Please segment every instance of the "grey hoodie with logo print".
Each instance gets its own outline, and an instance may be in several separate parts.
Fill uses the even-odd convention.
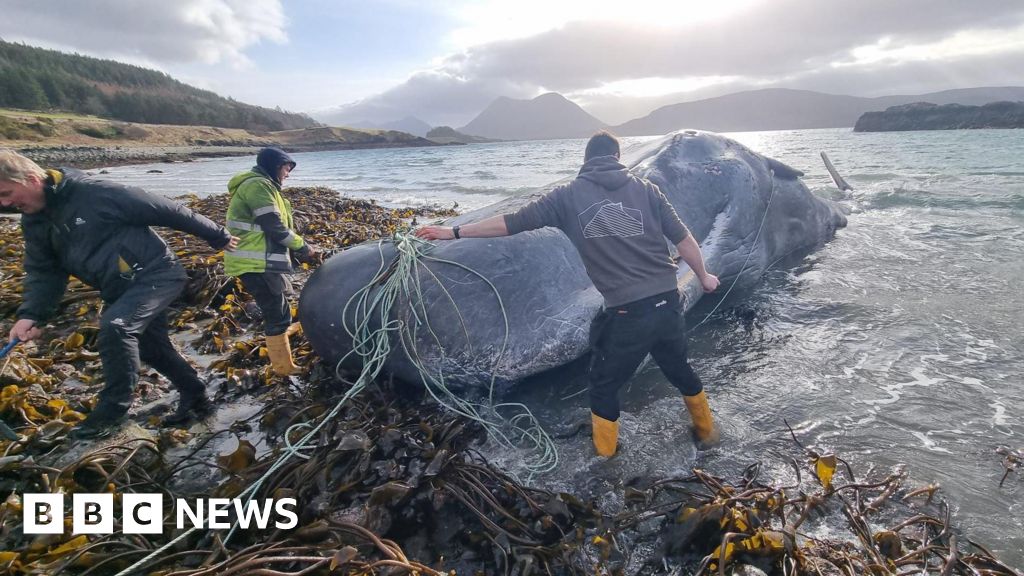
[[[566,234],[579,253],[590,278],[605,300],[605,306],[617,306],[676,289],[676,267],[665,239],[676,245],[688,236],[689,232],[667,199],[653,183],[632,175],[615,157],[610,155],[592,158],[584,163],[577,177],[572,182],[554,189],[543,197],[504,217],[507,230],[512,234],[549,226],[558,228]]]

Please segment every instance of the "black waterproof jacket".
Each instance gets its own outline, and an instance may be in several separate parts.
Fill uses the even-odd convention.
[[[229,243],[230,235],[226,229],[172,201],[146,192],[140,188],[128,187],[98,179],[74,169],[60,169],[62,176],[54,186],[52,175],[45,188],[46,208],[40,213],[22,215],[22,227],[25,240],[23,304],[18,309],[17,318],[44,322],[55,313],[65,289],[70,275],[99,290],[104,301],[114,301],[135,281],[151,271],[180,265],[165,243],[149,226],[165,226],[200,237],[217,250]]]

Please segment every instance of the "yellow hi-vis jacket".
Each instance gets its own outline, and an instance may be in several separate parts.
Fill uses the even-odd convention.
[[[294,231],[291,204],[280,192],[280,185],[273,181],[261,168],[255,167],[249,171],[237,174],[228,182],[229,201],[226,226],[229,232],[240,239],[237,249],[225,253],[224,261],[225,273],[230,276],[238,276],[245,273],[256,273],[269,272],[288,273],[293,272],[289,250],[299,250],[305,246],[304,240]],[[260,218],[269,214],[277,214],[278,220],[272,219]]]

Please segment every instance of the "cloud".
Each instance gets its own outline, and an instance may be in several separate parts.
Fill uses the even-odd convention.
[[[6,39],[160,67],[165,64],[200,62],[207,64],[225,63],[238,67],[251,65],[244,49],[266,40],[278,43],[287,42],[285,30],[287,20],[279,0],[92,0],[88,2],[69,2],[61,0],[3,1],[4,18],[0,22],[0,36]]]
[[[816,70],[794,78],[790,83],[791,87],[838,93],[871,96],[902,94],[917,94],[959,88],[990,86],[1019,85],[1024,75],[1024,45],[1016,49],[989,55],[968,55],[941,60],[922,60],[892,63],[877,63],[865,65],[853,70],[835,69]]]
[[[869,97],[893,95],[915,95],[952,89],[991,86],[1020,85],[1019,79],[1024,77],[1024,46],[1017,50],[1004,52],[994,55],[979,55],[959,57],[941,61],[913,61],[898,63],[876,63],[850,68],[835,69],[828,68],[805,71],[785,76],[754,76],[730,79],[691,91],[675,92],[647,97],[626,96],[618,94],[586,93],[566,93],[568,97],[597,117],[614,126],[643,116],[662,106],[704,99],[747,90],[776,87],[811,90],[835,94],[845,94]]]
[[[674,14],[666,26],[654,12],[644,24],[633,17],[621,20],[577,20],[532,36],[502,40],[471,47],[445,58],[434,70],[413,75],[406,83],[358,104],[364,110],[402,110],[399,116],[414,114],[432,122],[431,115],[462,116],[464,123],[496,96],[531,97],[548,90],[579,96],[582,102],[601,103],[597,115],[608,122],[613,102],[662,102],[668,94],[652,94],[640,99],[617,96],[613,89],[630,81],[645,82],[660,79],[690,79],[707,94],[707,78],[721,78],[720,88],[812,85],[818,90],[865,95],[885,89],[880,78],[913,93],[944,88],[939,80],[970,77],[988,84],[999,78],[1021,78],[1007,73],[999,77],[994,62],[1007,63],[1006,55],[1024,48],[1024,3],[983,0],[964,2],[957,0],[869,0],[823,3],[818,0],[776,0],[762,2],[715,22],[687,22]],[[943,72],[948,63],[957,72]],[[970,66],[980,67],[972,75]]]
[[[635,0],[628,5],[594,0],[522,0],[512,3],[495,0],[387,0],[387,18],[407,17],[405,6],[427,5],[427,12],[449,15],[450,55],[418,54],[414,58],[431,63],[395,86],[375,95],[316,115],[334,122],[385,122],[412,115],[434,124],[463,125],[497,97],[528,98],[553,90],[569,97],[612,125],[645,114],[657,106],[747,89],[778,86],[860,95],[914,93],[980,84],[1007,84],[1021,77],[1020,66],[1010,57],[1024,50],[1024,3],[999,0],[859,0],[855,2],[822,2],[818,0]],[[355,72],[337,73],[323,57],[313,66],[252,66],[248,54],[260,55],[251,48],[265,42],[288,43],[288,17],[280,0],[0,0],[0,37],[174,71],[182,79],[260,104],[296,108],[321,103],[328,93],[364,94],[379,90],[382,74],[399,78],[405,69],[365,65]],[[308,18],[321,27],[331,2],[288,4],[298,26]],[[377,48],[340,56],[361,61],[393,52]],[[295,31],[295,47],[320,47]],[[402,55],[402,36],[396,34],[387,46]],[[402,23],[388,21],[388,31],[400,29]],[[362,25],[375,31],[373,18]]]
[[[825,4],[815,0],[788,0],[762,3],[716,26],[704,24],[664,27],[608,21],[576,22],[529,38],[497,42],[473,48],[445,65],[467,77],[501,77],[558,91],[575,91],[606,82],[657,77],[752,76],[777,75],[824,67],[837,60],[849,58],[853,50],[885,40],[890,47],[936,42],[961,30],[1011,30],[1024,23],[1024,4],[987,1],[965,3],[957,1],[905,0],[896,3],[880,0]]]
[[[459,76],[442,69],[417,73],[401,84],[373,97],[333,109],[313,114],[316,118],[329,123],[346,124],[365,122],[381,123],[395,120],[412,115],[433,125],[461,126],[478,111],[500,96],[525,98],[534,96],[535,85],[522,85],[500,78],[468,78]]]

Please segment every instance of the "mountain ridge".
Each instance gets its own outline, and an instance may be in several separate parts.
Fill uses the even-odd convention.
[[[498,97],[470,122],[457,130],[465,134],[505,140],[531,140],[588,137],[595,131],[605,127],[605,123],[586,112],[583,108],[558,93],[549,92],[528,100],[520,100],[504,97]]]
[[[916,95],[894,95],[875,97],[863,97],[784,88],[773,88],[736,92],[720,96],[659,107],[645,116],[614,126],[608,126],[576,104],[557,93],[548,93],[529,100],[518,100],[506,97],[497,98],[470,122],[457,130],[463,133],[506,140],[583,138],[604,127],[619,136],[635,136],[665,134],[679,129],[692,128],[720,132],[796,129],[853,127],[861,114],[924,100],[938,104],[981,105],[996,101],[1024,100],[1024,87],[1003,86],[954,89]]]
[[[622,136],[635,136],[667,133],[686,127],[720,132],[768,130],[853,127],[861,114],[924,100],[938,104],[980,105],[995,101],[1024,99],[1024,87],[1005,87],[955,89],[917,95],[895,95],[875,97],[864,97],[830,94],[807,90],[772,88],[732,93],[712,98],[663,106],[644,116],[610,128],[615,133]]]

